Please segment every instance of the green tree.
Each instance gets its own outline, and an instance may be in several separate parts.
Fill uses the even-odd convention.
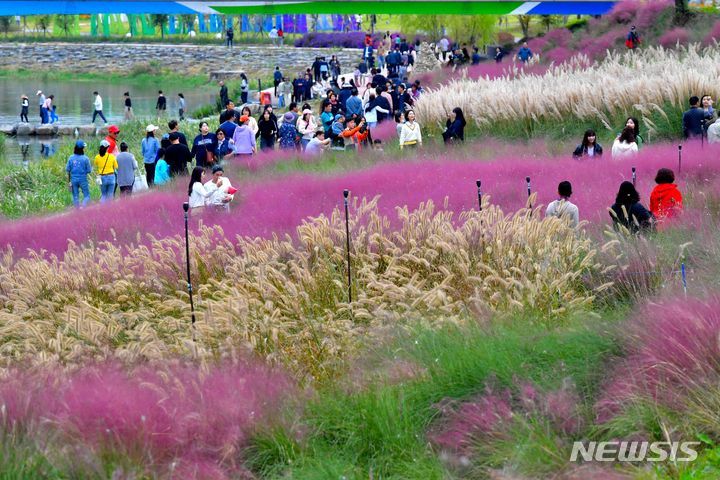
[[[409,35],[417,33],[424,33],[429,36],[431,41],[437,41],[441,39],[443,35],[445,16],[439,15],[408,15],[403,17],[402,28],[404,33]]]
[[[523,34],[523,38],[528,38],[529,36],[529,30],[530,22],[532,17],[529,15],[517,15]]]
[[[52,15],[47,14],[45,15],[38,15],[34,17],[34,24],[36,29],[42,31],[44,36],[46,35],[49,28],[52,22]]]
[[[160,28],[161,34],[161,38],[165,39],[164,38],[164,30],[169,18],[168,14],[152,14],[151,19],[152,25]]]
[[[675,8],[675,21],[677,24],[684,25],[689,20],[690,16],[690,12],[688,4],[688,0],[674,0]]]
[[[6,37],[9,31],[12,24],[13,17],[9,16],[1,16],[0,19],[0,30],[2,30]]]
[[[558,25],[561,21],[561,17],[556,15],[541,15],[541,23],[545,28],[547,33],[553,26]]]
[[[74,28],[75,20],[75,15],[56,15],[55,20],[55,24],[64,32],[66,37],[70,36],[70,31]]]
[[[480,15],[468,16],[448,15],[444,22],[450,36],[459,43],[481,44],[486,44],[494,42],[494,36],[498,17],[493,15]]]
[[[183,14],[179,16],[182,26],[182,33],[187,33],[192,30],[193,30],[195,21],[196,15],[192,14]]]

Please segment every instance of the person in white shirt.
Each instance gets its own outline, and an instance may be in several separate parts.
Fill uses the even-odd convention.
[[[103,102],[101,97],[97,91],[92,94],[95,95],[94,104],[94,112],[92,118],[92,123],[94,123],[97,116],[98,116],[102,119],[104,123],[108,123],[103,113]]]
[[[566,219],[569,221],[569,225],[573,228],[577,227],[579,223],[579,211],[578,207],[569,201],[572,194],[572,187],[570,181],[562,181],[558,186],[558,194],[560,198],[550,203],[546,210],[546,217],[554,216],[562,219]]]
[[[271,40],[273,46],[276,47],[278,46],[278,32],[277,28],[273,27],[269,33],[269,37]]]
[[[221,165],[215,165],[212,169],[212,179],[204,184],[205,191],[210,194],[209,198],[207,202],[207,206],[211,206],[219,210],[229,210],[230,203],[234,198],[233,192],[235,191],[228,178],[224,176],[224,171]]]
[[[326,139],[324,130],[321,128],[315,132],[314,136],[306,146],[305,149],[305,153],[309,155],[314,155],[319,154],[330,147],[331,139]]]
[[[399,142],[401,150],[406,147],[415,148],[422,145],[421,127],[415,120],[415,114],[413,110],[408,110],[405,115],[406,117],[406,122],[402,124]]]
[[[636,142],[634,131],[631,127],[625,127],[619,137],[616,138],[613,144],[611,153],[613,158],[625,158],[637,154],[638,150],[638,146]]]
[[[708,143],[711,144],[720,143],[720,118],[710,125],[707,130],[707,135]]]
[[[188,191],[190,208],[193,209],[204,207],[208,204],[210,198],[214,192],[208,192],[202,183],[202,178],[204,175],[204,171],[203,167],[195,167],[192,172]]]

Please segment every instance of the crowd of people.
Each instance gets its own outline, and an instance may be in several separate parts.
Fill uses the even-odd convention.
[[[675,176],[673,170],[666,168],[660,168],[657,173],[655,179],[656,185],[650,194],[650,200],[649,209],[640,202],[641,198],[633,182],[625,181],[621,183],[614,204],[608,209],[615,229],[625,228],[632,233],[642,233],[665,227],[667,223],[680,214],[683,208],[682,194],[675,183]],[[558,186],[558,198],[547,205],[546,216],[560,217],[568,221],[572,227],[578,227],[580,220],[579,208],[571,202],[572,186],[569,181],[563,181]]]

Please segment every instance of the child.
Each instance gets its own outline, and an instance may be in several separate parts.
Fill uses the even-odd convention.
[[[22,94],[21,99],[21,115],[20,113],[21,122],[25,123],[29,123],[28,116],[27,116],[29,109],[29,100],[27,96]]]
[[[380,139],[375,139],[373,142],[373,150],[379,153],[384,153],[382,142]]]

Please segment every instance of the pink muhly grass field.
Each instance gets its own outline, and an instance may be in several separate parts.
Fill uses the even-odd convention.
[[[717,341],[720,328],[720,297],[716,292],[704,299],[675,297],[658,303],[649,304],[638,312],[631,324],[628,357],[614,371],[618,372],[617,376],[609,381],[595,407],[598,421],[603,422],[610,419],[622,410],[629,400],[638,396],[654,400],[674,409],[682,409],[684,404],[682,399],[683,393],[703,385],[716,385],[720,379],[720,346]]]
[[[150,366],[140,366],[128,372],[116,364],[101,364],[70,373],[11,371],[0,388],[0,400],[3,406],[6,425],[30,429],[47,428],[58,435],[58,440],[97,453],[108,449],[123,452],[144,468],[161,476],[179,465],[186,472],[215,472],[211,475],[189,475],[182,478],[231,478],[231,474],[242,470],[241,451],[258,425],[268,422],[271,415],[277,413],[288,395],[298,393],[288,376],[264,366],[242,363],[227,363],[211,367],[206,373],[192,365],[175,365],[161,370]]]
[[[647,205],[657,169],[668,166],[677,172],[677,150],[675,145],[660,145],[643,148],[637,157],[620,161],[609,158],[610,145],[605,145],[608,152],[602,159],[580,161],[567,157],[526,158],[511,153],[492,161],[467,160],[465,153],[452,154],[452,150],[421,153],[419,158],[380,164],[364,170],[330,176],[298,174],[241,186],[229,214],[191,215],[191,223],[195,229],[199,221],[221,226],[230,240],[237,235],[269,237],[273,234],[291,233],[307,217],[331,213],[334,208],[342,206],[342,190],[350,189],[352,197],[371,198],[380,195],[380,211],[395,219],[395,208],[405,206],[414,209],[422,202],[432,199],[438,206],[448,197],[448,208],[456,212],[477,208],[476,178],[481,180],[483,193],[508,213],[524,207],[527,201],[525,176],[530,176],[532,191],[537,193],[537,203],[546,204],[555,199],[559,181],[568,180],[573,184],[573,201],[580,209],[581,218],[601,227],[610,223],[607,209],[613,202],[620,182],[631,179],[631,166],[637,167],[637,184],[643,204]],[[67,249],[67,238],[77,242],[112,240],[119,244],[145,242],[147,233],[156,236],[180,235],[184,233],[182,203],[186,198],[185,186],[178,184],[175,192],[155,192],[116,202],[44,218],[32,218],[0,224],[0,246],[11,245],[20,256],[28,249],[44,250],[59,255]],[[683,168],[676,181],[683,192],[689,178],[699,183],[700,189],[692,193],[719,197],[718,168],[707,160],[719,150],[707,146],[701,151],[699,144],[687,144],[683,150]]]

